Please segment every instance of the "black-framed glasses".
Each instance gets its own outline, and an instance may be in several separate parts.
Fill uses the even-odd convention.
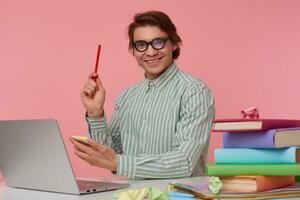
[[[143,40],[139,40],[133,43],[135,49],[140,52],[145,52],[148,48],[150,44],[155,50],[159,50],[163,48],[164,48],[165,44],[168,40],[170,38],[166,37],[157,37],[159,38],[154,38],[152,41],[148,42]]]

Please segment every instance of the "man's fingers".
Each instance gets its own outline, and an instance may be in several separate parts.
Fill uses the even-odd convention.
[[[86,84],[86,85],[90,85],[91,87],[96,89],[97,88],[98,88],[97,82],[95,80],[91,79],[89,79],[87,83]]]
[[[99,88],[103,89],[102,88],[104,89],[100,79],[98,75],[98,74],[93,73],[91,74],[90,74],[87,84],[89,84],[98,90]]]
[[[95,80],[98,76],[98,74],[97,74],[93,72],[93,74],[92,72],[89,76],[89,79],[94,79]]]
[[[77,151],[79,150],[74,149],[74,154],[78,156],[79,158],[83,160],[89,164],[93,166],[95,166],[94,161],[89,155],[83,152]]]
[[[97,150],[97,151],[101,150],[101,145],[102,144],[99,144],[95,141],[91,139],[88,139],[88,143],[92,148]],[[103,151],[99,151],[101,152]]]
[[[101,82],[99,78],[98,79],[97,77],[96,82],[99,87],[103,87]]]
[[[93,140],[92,139],[88,139],[87,142],[92,148],[96,148],[96,147],[98,143],[97,143]]]
[[[88,88],[93,91],[96,91],[98,88],[95,82],[95,85],[91,84],[92,83],[87,83],[85,86],[85,88]]]
[[[93,150],[87,145],[81,143],[73,139],[73,143],[75,148],[76,149],[82,152],[86,152],[84,153],[91,155]]]
[[[93,93],[93,91],[86,87],[84,88],[83,89],[81,93],[82,96],[89,96],[90,97]]]
[[[99,152],[103,154],[104,153],[107,151],[108,147],[104,145],[100,144],[93,140],[89,139],[88,142],[88,143],[92,148],[97,150]]]
[[[96,166],[112,170],[112,169],[115,170],[116,169],[115,164],[116,161],[114,159],[115,155],[113,149],[104,145],[96,143],[97,142],[91,139],[88,139],[88,146],[84,144],[82,144],[72,138],[70,138],[71,141],[74,145],[74,154],[89,164],[93,166]]]
[[[78,150],[78,149],[75,148],[74,150],[74,154],[81,158],[82,159],[86,161],[88,161],[90,158],[91,157],[87,154],[83,152]]]
[[[91,151],[95,150],[101,152],[99,153],[104,153],[108,151],[109,151],[110,148],[104,145],[100,144],[95,141],[91,139],[88,139],[88,145],[90,146],[88,146],[85,144],[83,144],[77,141],[72,138],[70,138],[71,142],[75,145],[73,146],[80,151],[85,152],[90,155],[92,155],[93,152]]]

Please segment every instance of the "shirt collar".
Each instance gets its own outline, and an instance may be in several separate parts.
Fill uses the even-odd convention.
[[[155,79],[151,80],[147,79],[146,78],[144,82],[145,84],[145,88],[147,92],[151,89],[154,88],[156,88],[163,89],[166,84],[171,80],[178,71],[177,65],[174,61],[171,65],[165,72]]]

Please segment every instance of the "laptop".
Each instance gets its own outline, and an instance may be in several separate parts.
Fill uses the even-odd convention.
[[[76,180],[60,131],[59,126],[57,121],[53,119],[39,119],[37,120],[18,120],[0,121],[0,169],[1,171],[7,186],[19,188],[74,194],[84,194],[111,190],[129,187],[128,183],[110,181],[106,182],[84,181]]]

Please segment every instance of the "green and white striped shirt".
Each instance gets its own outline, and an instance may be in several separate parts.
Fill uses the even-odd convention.
[[[181,71],[177,67],[174,62],[164,73],[154,80],[150,80],[146,79],[128,88],[117,98],[115,107],[110,124],[108,126],[105,116],[100,118],[87,118],[89,128],[90,136],[98,142],[112,147],[117,154],[117,159],[118,163],[116,175],[125,176],[132,179],[155,178],[170,178],[203,175],[205,167],[207,153],[212,123],[214,119],[214,101],[212,93],[204,83],[197,79]]]

